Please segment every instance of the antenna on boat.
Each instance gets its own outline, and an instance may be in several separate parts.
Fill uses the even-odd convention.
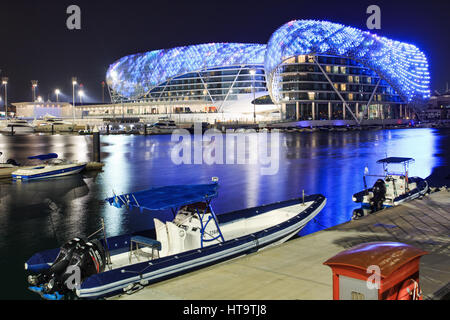
[[[366,175],[370,174],[369,173],[369,169],[367,165],[364,170],[363,181],[364,183],[365,193],[368,194],[367,188]]]
[[[109,248],[106,235],[106,231],[105,227],[104,218],[101,218],[103,233],[105,245],[105,249],[107,254],[108,264],[111,271],[112,267],[112,263],[110,254],[109,249]]]

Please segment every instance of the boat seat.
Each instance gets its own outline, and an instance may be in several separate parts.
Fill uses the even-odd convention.
[[[152,249],[151,259],[155,259],[153,258],[157,257],[159,258],[159,252],[161,249],[161,242],[158,241],[147,237],[141,236],[132,236],[130,240],[130,245],[129,258],[130,264],[132,259],[133,254],[135,255],[138,261],[139,261],[138,253],[139,247],[140,245],[148,247]],[[133,245],[133,244],[135,245],[135,250]]]

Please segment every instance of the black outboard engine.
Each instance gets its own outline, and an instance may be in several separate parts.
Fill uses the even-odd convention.
[[[372,191],[374,195],[370,202],[371,208],[373,213],[374,212],[380,210],[383,208],[383,203],[385,200],[386,192],[386,188],[385,181],[381,179],[378,179],[375,183],[372,189]]]
[[[84,240],[79,238],[74,238],[69,241],[62,246],[59,253],[57,257],[50,268],[41,273],[37,275],[32,275],[28,276],[28,283],[33,286],[38,286],[47,282],[52,278],[56,277],[60,277],[64,273],[72,258],[74,252],[78,246],[86,244]]]
[[[10,164],[14,166],[19,166],[19,164],[13,159],[8,159],[6,162],[6,164]]]
[[[53,293],[57,291],[60,293],[71,290],[80,285],[88,277],[95,274],[103,272],[105,270],[106,262],[106,254],[103,246],[98,240],[95,240],[82,244],[76,247],[72,255],[70,262],[62,275],[51,278],[44,288],[45,293]],[[80,278],[72,280],[72,276],[76,273],[76,269]],[[79,283],[75,282],[79,281]]]

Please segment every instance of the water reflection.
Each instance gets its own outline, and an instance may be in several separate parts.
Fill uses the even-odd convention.
[[[381,173],[382,167],[376,164],[376,160],[387,156],[402,156],[415,158],[416,162],[410,167],[410,175],[428,177],[434,170],[445,176],[442,168],[444,159],[448,159],[448,132],[431,129],[384,130],[384,131],[292,133],[280,134],[281,140],[278,151],[279,170],[276,175],[261,175],[261,166],[268,166],[257,163],[244,165],[206,164],[175,165],[171,160],[171,151],[175,144],[169,136],[102,136],[102,159],[105,165],[101,174],[86,173],[82,175],[29,183],[0,182],[0,256],[10,257],[7,264],[2,258],[0,270],[9,272],[14,281],[24,282],[23,262],[34,252],[54,247],[75,236],[86,236],[99,228],[100,218],[104,218],[109,236],[145,229],[152,225],[152,216],[138,211],[129,212],[106,205],[102,200],[115,193],[126,193],[160,185],[206,183],[214,176],[220,177],[219,198],[215,200],[214,206],[218,214],[251,206],[255,206],[301,196],[303,189],[307,194],[322,193],[328,198],[327,205],[317,218],[318,223],[311,222],[301,233],[303,235],[350,220],[353,210],[359,206],[351,201],[351,195],[363,188],[362,174],[367,165],[372,174]],[[92,156],[92,142],[89,136],[67,136],[0,136],[0,149],[6,156],[20,161],[31,155],[43,153],[55,152],[64,158],[89,162]],[[10,286],[16,288],[5,297],[29,297],[24,291],[25,285],[18,287],[15,283]],[[163,212],[155,215],[160,219],[169,218],[171,214]],[[224,160],[230,158],[224,149]]]

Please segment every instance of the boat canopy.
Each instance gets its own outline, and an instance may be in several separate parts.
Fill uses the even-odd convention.
[[[213,183],[209,184],[187,185],[180,185],[156,187],[146,190],[119,195],[115,195],[112,197],[105,199],[109,204],[119,208],[124,206],[129,207],[136,207],[141,209],[145,209],[153,211],[157,211],[171,209],[199,202],[204,202],[216,197],[218,195],[217,191],[218,185],[217,183]]]
[[[378,160],[377,163],[389,164],[392,163],[396,164],[403,163],[407,163],[414,162],[414,160],[413,158],[395,157],[389,157],[387,158]]]
[[[41,155],[33,156],[28,157],[28,159],[37,159],[42,161],[52,159],[58,158],[58,155],[55,153],[48,153],[50,154],[45,154]]]

